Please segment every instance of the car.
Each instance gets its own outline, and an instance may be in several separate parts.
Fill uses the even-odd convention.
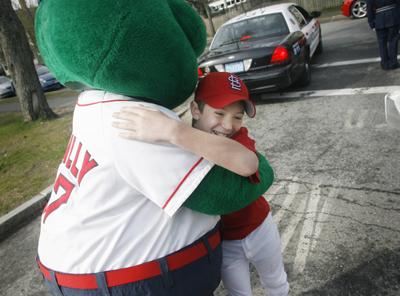
[[[36,65],[35,68],[42,88],[45,92],[53,90],[57,90],[63,87],[55,77],[49,70],[46,66],[40,65]]]
[[[8,97],[15,96],[15,91],[14,87],[12,83],[12,80],[5,76],[0,76],[0,98],[4,98]]]
[[[320,16],[321,12],[315,11],[310,14],[301,6],[291,3],[284,3],[261,8],[241,14],[225,23],[218,29],[208,49],[198,60],[200,78],[212,71],[224,71],[234,73],[240,77],[246,84],[251,93],[261,93],[267,91],[284,89],[294,84],[305,86],[310,83],[311,77],[310,61],[314,54],[321,53],[323,49],[320,23],[316,18]]]
[[[365,0],[343,0],[343,2],[341,8],[342,13],[344,16],[356,18],[356,19],[363,18],[367,16],[367,1]]]

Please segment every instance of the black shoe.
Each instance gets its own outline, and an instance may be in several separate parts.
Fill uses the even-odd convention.
[[[399,68],[399,63],[397,63],[389,67],[390,70],[393,70]]]
[[[381,63],[381,69],[386,71],[390,69],[388,66],[384,65]]]

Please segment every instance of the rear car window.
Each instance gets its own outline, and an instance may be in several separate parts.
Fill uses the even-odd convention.
[[[45,67],[38,67],[36,70],[37,74],[39,75],[43,75],[48,73],[50,71]]]
[[[275,14],[270,14],[252,18],[226,25],[220,28],[217,33],[212,44],[211,49],[215,49],[225,45],[234,43],[239,41],[243,38],[247,39],[264,38],[272,37],[276,36],[289,34],[289,29],[283,16],[281,13],[273,13]]]

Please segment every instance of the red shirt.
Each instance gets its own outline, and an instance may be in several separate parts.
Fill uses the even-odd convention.
[[[260,196],[259,198],[243,209],[237,211],[226,215],[222,215],[221,219],[222,221],[222,234],[224,240],[239,240],[244,238],[259,226],[260,226],[267,216],[270,210],[270,206],[263,196]],[[252,151],[256,152],[255,145],[255,141],[248,136],[248,131],[246,128],[242,127],[232,138],[245,146]],[[250,181],[254,183],[259,183],[259,174],[257,170],[255,174],[249,177]]]

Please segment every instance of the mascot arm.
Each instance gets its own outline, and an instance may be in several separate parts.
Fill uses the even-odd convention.
[[[261,154],[257,152],[259,163],[259,170],[260,182],[256,184],[252,183],[248,178],[240,176],[218,166],[214,166],[212,170],[208,173],[201,183],[186,201],[184,205],[192,210],[206,214],[213,215],[220,215],[230,213],[238,210],[246,206],[263,194],[264,194],[274,181],[274,174],[272,169],[267,160]]]

